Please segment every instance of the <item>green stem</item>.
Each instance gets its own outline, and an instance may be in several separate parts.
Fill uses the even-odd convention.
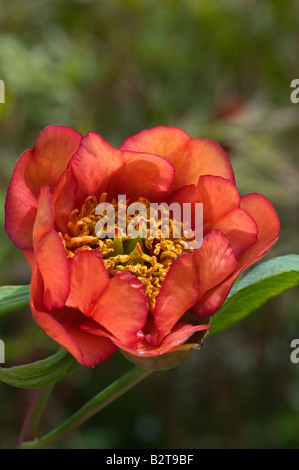
[[[23,423],[18,443],[16,448],[20,448],[22,441],[34,439],[36,434],[37,429],[44,410],[54,386],[54,382],[53,384],[35,391],[34,396]]]
[[[22,443],[21,448],[26,449],[42,448],[53,444],[66,435],[78,427],[87,420],[119,397],[149,375],[153,371],[143,369],[135,365],[130,371],[110,385],[94,397],[80,409],[63,423],[48,434],[38,439]]]

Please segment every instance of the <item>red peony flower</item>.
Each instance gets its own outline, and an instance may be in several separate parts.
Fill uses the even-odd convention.
[[[215,142],[205,139],[194,139],[182,130],[172,127],[158,127],[144,131],[126,140],[119,149],[114,148],[96,133],[90,132],[84,137],[69,127],[51,126],[41,132],[32,151],[26,150],[17,162],[8,191],[6,203],[6,230],[12,241],[22,250],[32,269],[31,292],[31,307],[35,320],[47,334],[65,348],[81,363],[87,366],[93,366],[107,359],[119,348],[134,362],[153,368],[169,367],[192,351],[210,326],[209,319],[221,306],[239,274],[266,254],[276,242],[279,232],[279,219],[269,200],[257,193],[240,197],[236,187],[231,163],[223,149]],[[183,203],[203,203],[203,243],[199,249],[188,249],[183,237],[176,237],[173,229],[167,239],[160,239],[149,236],[143,240],[122,238],[117,223],[121,213],[117,201],[119,195],[125,195],[128,202],[141,202],[148,208],[151,203],[177,203],[183,208]],[[108,202],[114,207],[117,217],[114,237],[100,239],[96,234],[96,224],[100,219],[95,207],[101,202]]]

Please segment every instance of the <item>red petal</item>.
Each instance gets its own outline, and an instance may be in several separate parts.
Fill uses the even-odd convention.
[[[171,164],[166,160],[158,156],[127,151],[123,153],[124,164],[112,177],[109,186],[108,193],[110,197],[116,197],[120,194],[125,194],[132,202],[136,200],[141,196],[145,197],[152,201],[160,200],[168,191],[174,176],[174,170]]]
[[[76,192],[78,188],[78,184],[76,179],[73,174],[72,168],[68,167],[61,177],[58,183],[53,192],[53,204],[55,209],[56,219],[56,223],[58,230],[64,233],[68,233],[68,226],[67,226],[70,214],[73,209],[76,208]]]
[[[36,245],[42,237],[53,229],[55,218],[55,214],[53,206],[49,186],[43,186],[40,191],[38,198],[38,205],[37,212],[33,228],[33,244]]]
[[[76,195],[76,200],[82,202],[88,196],[93,195],[97,196],[107,191],[108,185],[111,175],[119,169],[123,164],[123,159],[122,152],[112,146],[99,135],[94,132],[90,132],[82,139],[81,144],[76,154],[72,159],[70,166],[78,184],[78,189]]]
[[[70,270],[71,284],[70,293],[66,303],[67,306],[75,308],[79,310],[86,316],[90,316],[98,299],[108,286],[110,281],[110,278],[108,272],[103,263],[101,254],[96,251],[78,252],[70,262]]]
[[[147,357],[165,354],[174,350],[185,343],[195,332],[207,330],[210,328],[210,325],[196,325],[186,324],[182,322],[178,322],[171,331],[158,346],[150,347],[149,345],[146,349],[141,347],[135,350],[135,354],[142,355],[143,357]]]
[[[237,260],[233,250],[226,237],[221,232],[214,230],[204,241],[203,247],[206,246],[204,250],[200,249],[195,252],[196,263],[199,274],[199,298],[196,304],[192,309],[193,312],[201,316],[211,316],[218,310],[226,298],[227,292],[220,289],[218,291],[216,286],[220,285],[230,275],[235,272],[237,265]],[[206,293],[215,289],[217,292],[209,302],[206,302]]]
[[[175,167],[175,177],[172,185],[172,189],[176,189],[189,184],[196,184],[200,175],[219,175],[234,182],[234,177],[231,164],[225,152],[217,143],[207,139],[193,139],[185,132],[179,128],[158,126],[152,129],[142,131],[138,134],[126,139],[120,148],[123,150],[130,150],[138,152],[145,152],[161,156],[169,161]]]
[[[44,283],[44,290],[43,303],[48,311],[53,309],[62,307],[65,303],[69,293],[70,287],[70,282],[69,267],[65,249],[59,236],[56,232],[52,231],[42,237],[35,249],[35,256],[36,262]]]
[[[6,229],[12,241],[21,249],[32,249],[32,229],[36,213],[36,201],[40,188],[44,185],[48,185],[52,191],[72,156],[78,148],[82,136],[77,132],[70,128],[61,126],[49,126],[41,132],[32,151],[28,150],[22,154],[16,165],[7,194],[6,205]]]
[[[241,198],[241,207],[249,213],[253,217],[257,224],[258,228],[258,233],[257,242],[246,251],[238,260],[238,265],[236,270],[226,279],[220,284],[206,293],[196,306],[196,313],[203,315],[210,315],[216,312],[215,305],[221,305],[221,301],[226,298],[233,284],[240,273],[263,257],[274,245],[277,241],[280,229],[279,219],[270,201],[262,195],[256,194],[250,194]]]
[[[68,216],[73,209],[80,208],[87,196],[100,196],[102,192],[107,192],[109,182],[111,175],[119,169],[124,163],[122,152],[112,146],[99,135],[94,132],[89,132],[86,137],[82,138],[80,147],[72,159],[68,167],[61,177],[53,193],[53,201],[56,213],[56,223],[59,230],[65,233],[67,229]]]
[[[164,338],[164,339],[159,345],[155,346],[150,344],[145,340],[139,341],[136,347],[131,347],[125,344],[124,344],[111,334],[91,320],[87,320],[80,326],[83,330],[92,334],[109,338],[117,347],[134,355],[142,357],[152,357],[168,353],[175,350],[182,345],[195,333],[199,331],[203,331],[209,329],[210,325],[203,324],[194,326],[183,322],[178,322],[175,326],[170,334]]]
[[[254,244],[257,240],[257,226],[253,218],[244,210],[239,208],[230,212],[222,219],[217,221],[213,227],[214,228],[219,230],[226,236],[230,243],[237,257],[238,257],[247,249]]]
[[[81,329],[81,325],[85,318],[79,311],[65,307],[59,310],[55,310],[50,313],[46,312],[35,297],[34,292],[38,292],[42,290],[43,284],[41,278],[36,272],[32,280],[33,292],[31,306],[34,317],[36,321],[46,334],[70,352],[76,358],[78,362],[88,367],[92,367],[109,358],[118,349],[108,338],[100,338],[86,332]]]
[[[241,200],[241,207],[249,213],[253,217],[257,224],[258,228],[258,233],[257,242],[251,247],[244,254],[239,260],[239,266],[242,270],[248,267],[266,254],[275,244],[278,238],[280,230],[280,224],[278,216],[271,203],[265,196],[253,193],[242,197]]]
[[[33,271],[34,267],[35,259],[33,251],[29,250],[23,250],[23,253],[32,271]]]
[[[198,297],[198,291],[197,293],[198,284],[196,268],[194,261],[194,256],[191,254],[185,254],[173,263],[168,272],[158,295],[154,312],[155,324],[158,334],[157,342],[159,343],[167,334],[169,334],[173,327],[186,311],[194,305]]]
[[[257,241],[257,226],[253,218],[244,210],[240,208],[240,196],[238,191],[234,184],[227,180],[221,177],[205,175],[199,178],[197,186],[192,185],[186,186],[177,191],[169,198],[168,203],[178,202],[183,208],[183,203],[203,203],[203,234],[206,235],[214,229],[222,231],[228,239],[234,250],[237,256],[243,252]],[[194,215],[192,215],[192,225],[194,225]]]
[[[33,242],[32,237],[32,231],[37,209],[37,202],[36,198],[28,187],[24,178],[24,174],[27,166],[30,160],[31,153],[28,149],[19,159],[16,166],[8,189],[5,206],[5,229],[12,241],[18,248],[32,250],[32,246]]]
[[[147,309],[145,292],[142,284],[133,274],[122,272],[117,272],[95,306],[92,316],[94,320],[112,333],[122,344],[131,345],[135,344],[137,340],[137,333],[144,327],[148,313]]]
[[[82,136],[76,131],[68,127],[60,126],[49,126],[42,131],[36,141],[31,157],[30,165],[26,169],[26,173],[25,177],[37,195],[41,186],[48,185],[51,190],[55,187],[61,175],[65,170],[71,158],[78,149]]]
[[[56,323],[52,332],[52,333],[57,334],[57,329],[55,332],[55,326],[60,324],[63,329],[60,334],[60,340],[53,338],[72,353],[80,363],[89,367],[92,367],[106,360],[116,352],[118,348],[107,338],[96,337],[82,330],[81,325],[85,320],[85,318],[79,311],[71,309],[65,308],[52,313],[52,317]]]
[[[193,255],[196,265],[199,282],[199,289],[200,295],[217,285],[236,269],[237,265],[237,260],[233,250],[227,238],[218,230],[213,230],[205,239],[201,248],[195,251]]]
[[[237,261],[234,252],[227,239],[221,232],[215,230],[205,238],[202,246],[192,254],[185,254],[175,261],[168,272],[157,299],[156,305],[154,313],[156,327],[159,333],[158,342],[168,334],[177,322],[187,310],[192,308],[199,303],[202,296],[209,290],[213,288],[221,282],[237,268]],[[220,298],[213,306],[213,313],[217,310],[225,299]],[[204,312],[204,316],[210,316],[212,312]],[[195,308],[195,313],[199,313]]]
[[[43,279],[41,274],[36,266],[33,272],[31,284],[31,299],[30,304],[35,320],[47,335],[66,349],[82,364],[89,367],[92,367],[109,358],[118,349],[108,338],[99,338],[87,333],[80,328],[85,319],[82,313],[77,310],[66,307],[52,311],[51,313],[47,312],[43,303],[44,285]]]
[[[34,257],[28,256],[29,250],[23,250],[32,266],[35,261],[43,279],[44,285],[44,303],[47,310],[63,307],[69,292],[70,284],[68,263],[65,249],[61,239],[57,232],[53,231],[54,213],[49,187],[45,186],[41,188],[38,200],[38,208],[33,230]]]

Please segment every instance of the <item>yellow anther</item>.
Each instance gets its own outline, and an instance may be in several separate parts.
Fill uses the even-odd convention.
[[[157,238],[152,237],[149,227],[151,222],[150,203],[148,199],[141,197],[135,202],[143,203],[147,209],[147,220],[141,219],[140,224],[145,225],[147,237],[140,242],[136,240],[131,252],[120,253],[120,248],[116,249],[116,237],[118,244],[127,240],[133,240],[129,236],[123,237],[121,228],[127,227],[134,216],[126,214],[124,218],[124,208],[126,209],[130,202],[129,200],[121,201],[119,206],[114,198],[110,203],[115,207],[115,240],[109,238],[99,239],[95,233],[96,224],[104,215],[94,215],[97,205],[107,201],[107,193],[103,193],[98,200],[95,196],[89,196],[85,201],[80,210],[76,209],[70,213],[68,224],[69,232],[60,236],[65,247],[69,259],[73,258],[79,251],[99,250],[102,254],[104,265],[112,277],[119,271],[128,272],[135,275],[143,284],[147,298],[148,308],[150,312],[154,311],[156,300],[164,280],[171,265],[181,254],[193,251],[188,249],[182,226],[177,221],[169,220],[169,238],[161,238],[161,218],[157,222]],[[126,245],[132,247],[130,243]]]

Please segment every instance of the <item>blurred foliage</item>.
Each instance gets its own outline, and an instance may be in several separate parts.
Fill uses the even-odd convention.
[[[297,53],[299,34],[298,23],[299,5],[295,0],[285,3],[278,0],[199,0],[142,0],[76,0],[26,0],[2,0],[0,7],[0,77],[5,83],[5,104],[0,104],[0,237],[0,284],[25,284],[30,282],[30,271],[22,255],[9,240],[4,229],[4,201],[11,175],[18,157],[27,148],[32,148],[39,132],[47,125],[60,124],[71,126],[83,134],[93,129],[117,147],[129,135],[157,125],[173,125],[183,128],[193,137],[211,138],[222,144],[231,157],[240,193],[259,192],[269,197],[278,212],[282,225],[280,241],[266,259],[279,255],[298,252],[299,199],[298,122],[299,107],[290,102],[290,82],[299,76]],[[290,362],[290,341],[299,336],[299,291],[295,289],[272,301],[238,326],[206,341],[202,350],[194,354],[181,366],[169,372],[157,373],[96,416],[56,447],[111,448],[299,448],[299,366]],[[82,367],[55,387],[43,425],[46,432],[131,366],[117,353],[113,358],[91,370]],[[5,340],[7,366],[40,359],[56,351],[57,346],[33,323],[29,309],[11,314],[1,319],[0,337]],[[0,384],[1,413],[0,448],[14,447],[32,393]]]

